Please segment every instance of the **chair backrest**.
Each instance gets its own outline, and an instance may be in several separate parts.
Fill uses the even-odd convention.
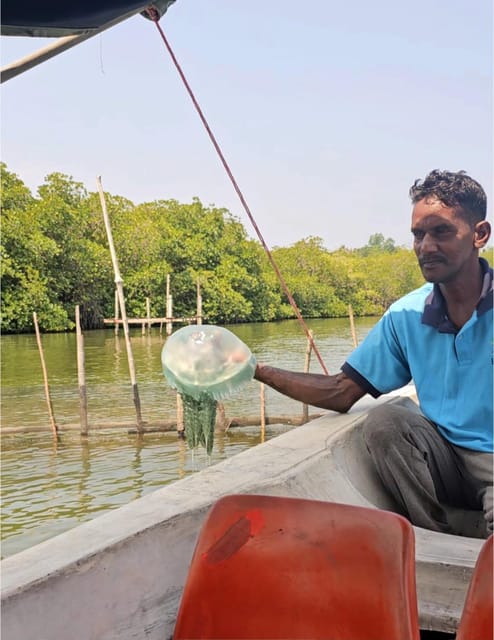
[[[458,629],[456,640],[494,640],[493,619],[493,545],[494,535],[491,535],[483,545],[477,560],[467,593],[463,610]]]
[[[181,601],[174,634],[174,640],[203,638],[274,639],[391,640],[418,640],[419,635],[415,578],[414,532],[410,523],[399,515],[374,509],[304,499],[251,495],[233,495],[220,499],[210,510],[198,539]]]

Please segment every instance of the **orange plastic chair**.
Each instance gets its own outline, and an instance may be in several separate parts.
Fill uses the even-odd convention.
[[[213,506],[199,536],[181,601],[173,640],[212,639],[252,639],[419,640],[419,633],[415,579],[414,533],[411,524],[399,515],[384,511],[340,504],[302,499],[252,495],[233,495],[221,499]]]
[[[494,636],[493,603],[493,545],[494,535],[490,535],[482,547],[471,579],[457,633],[456,640],[493,640]]]

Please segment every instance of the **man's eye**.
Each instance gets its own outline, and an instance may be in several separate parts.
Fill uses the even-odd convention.
[[[444,235],[448,233],[449,233],[450,229],[447,227],[437,227],[439,228],[435,229],[435,235]]]
[[[412,231],[412,233],[414,237],[415,240],[422,240],[424,236],[424,232],[420,231]]]

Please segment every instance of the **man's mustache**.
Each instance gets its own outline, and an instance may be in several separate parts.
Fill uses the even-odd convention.
[[[419,257],[418,260],[420,266],[421,266],[429,264],[442,263],[446,263],[447,261],[444,257],[440,256],[435,256],[433,257]]]

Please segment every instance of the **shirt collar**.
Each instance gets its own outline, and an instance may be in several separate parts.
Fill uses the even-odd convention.
[[[433,288],[426,299],[424,309],[422,316],[422,324],[432,326],[442,333],[457,333],[458,330],[449,319],[447,315],[447,308],[446,303],[440,289],[439,285],[434,284]],[[483,284],[479,300],[476,306],[477,314],[479,317],[493,308],[493,271],[485,259],[481,258],[479,260],[483,275]]]

